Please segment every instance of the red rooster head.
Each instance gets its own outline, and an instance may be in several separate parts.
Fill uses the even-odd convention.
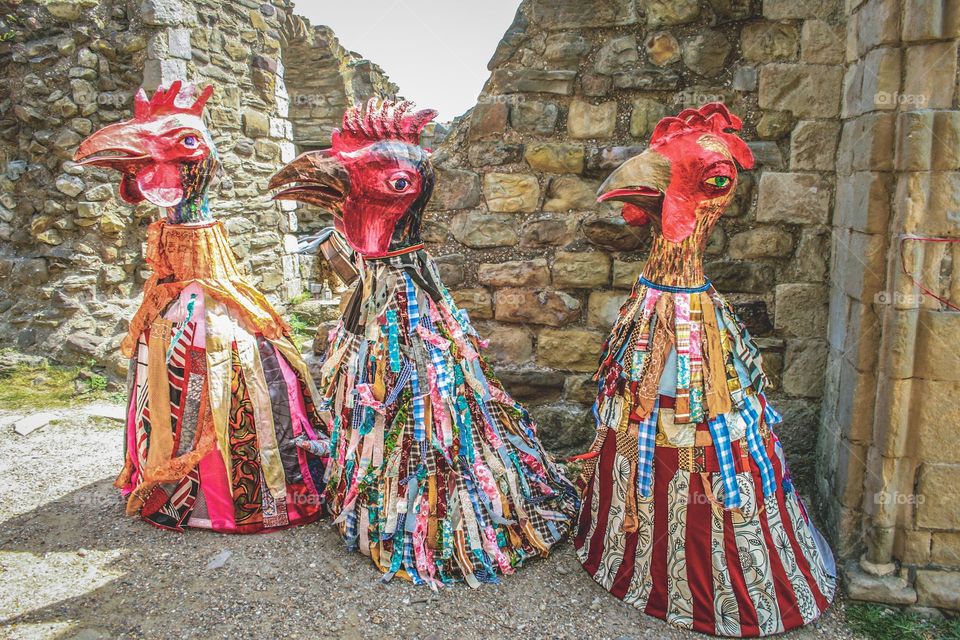
[[[181,90],[181,81],[174,81],[168,89],[159,88],[150,100],[143,90],[139,90],[134,99],[134,117],[126,121],[109,125],[93,134],[82,142],[75,153],[74,160],[81,164],[110,168],[121,172],[120,196],[127,202],[135,204],[146,200],[158,206],[174,208],[188,204],[196,205],[202,201],[205,207],[205,193],[218,163],[218,157],[209,133],[202,120],[202,112],[205,104],[213,92],[213,85],[208,85],[197,96],[192,85]]]
[[[678,116],[663,118],[654,129],[648,149],[625,162],[613,172],[599,188],[597,201],[616,200],[624,203],[623,215],[628,223],[640,225],[651,221],[658,226],[664,238],[672,243],[680,243],[692,235],[699,224],[705,235],[732,199],[737,184],[737,165],[746,169],[753,168],[753,155],[746,143],[735,134],[742,126],[741,120],[720,103],[710,103],[698,109],[685,109]]]
[[[275,199],[296,200],[317,205],[333,213],[336,225],[353,248],[366,257],[381,257],[420,244],[420,226],[423,211],[433,191],[434,175],[429,156],[418,144],[421,130],[437,113],[432,110],[412,111],[413,103],[382,101],[372,98],[364,110],[358,105],[348,109],[343,118],[343,128],[334,130],[330,149],[303,153],[283,168],[271,179],[270,188],[287,187],[275,195]]]

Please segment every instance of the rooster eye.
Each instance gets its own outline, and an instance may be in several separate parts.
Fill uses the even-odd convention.
[[[731,179],[726,176],[714,176],[707,179],[706,184],[716,189],[723,189],[729,186]]]
[[[186,147],[190,149],[194,149],[198,147],[199,141],[197,137],[192,135],[188,135],[181,140],[182,144]]]
[[[393,189],[399,192],[405,190],[410,183],[406,178],[398,178],[387,182],[393,187]]]

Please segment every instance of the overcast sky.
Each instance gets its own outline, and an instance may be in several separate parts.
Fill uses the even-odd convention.
[[[420,107],[437,109],[440,113],[438,120],[448,121],[473,106],[489,74],[486,66],[500,39],[512,21],[520,0],[358,0],[295,0],[295,11],[316,25],[325,24],[333,29],[344,47],[357,52],[381,66],[407,99],[414,100]]]

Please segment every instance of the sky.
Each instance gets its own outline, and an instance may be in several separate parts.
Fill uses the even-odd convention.
[[[432,108],[440,111],[439,122],[449,121],[473,106],[489,74],[486,66],[502,36],[512,21],[520,0],[358,0],[347,2],[342,0],[295,0],[295,12],[306,17],[315,25],[326,25],[332,28],[343,46],[380,65],[392,81],[399,86],[401,95],[423,108]]]

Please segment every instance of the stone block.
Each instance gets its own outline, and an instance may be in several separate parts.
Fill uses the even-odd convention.
[[[656,100],[645,98],[640,98],[633,101],[630,123],[630,135],[637,138],[645,139],[649,137],[657,123],[664,117],[668,115],[669,111],[666,105]]]
[[[956,429],[960,422],[960,405],[955,401],[960,395],[960,382],[954,381],[926,380],[918,379],[913,381],[913,395],[910,400],[913,417],[912,423],[917,440],[917,455],[919,459],[931,462],[941,462],[960,463],[960,429]]]
[[[905,71],[901,109],[948,109],[952,107],[956,86],[956,82],[943,80],[956,77],[957,65],[958,42],[954,41],[916,45],[906,48]]]
[[[938,565],[955,568],[960,567],[960,533],[954,532],[934,532],[931,537],[930,552],[930,556],[929,560]]]
[[[611,38],[597,51],[594,68],[599,75],[611,75],[624,66],[639,61],[636,37],[632,35]]]
[[[495,69],[492,74],[490,84],[491,89],[497,93],[549,93],[561,95],[571,95],[573,91],[574,80],[577,72],[573,70],[542,70],[522,68],[518,69]]]
[[[627,298],[627,294],[622,291],[592,291],[588,300],[587,325],[603,331],[609,331],[619,317],[620,308]]]
[[[831,190],[826,180],[817,174],[807,173],[775,173],[767,171],[763,173],[760,180],[757,208],[757,221],[762,222],[777,222],[819,224],[828,223],[830,214]]]
[[[517,323],[531,323],[559,327],[575,322],[580,318],[581,304],[579,300],[565,293],[546,290],[536,290],[513,288],[505,288],[497,291],[494,298],[495,318],[499,321]]]
[[[556,286],[562,287],[585,288],[607,285],[610,281],[611,260],[607,254],[599,252],[577,252],[557,251],[553,266],[553,281]]]
[[[526,328],[495,324],[479,327],[478,330],[483,338],[489,340],[489,345],[482,354],[495,363],[527,364],[532,363],[534,351],[533,342],[533,333]]]
[[[539,184],[536,176],[525,174],[513,174],[492,172],[484,175],[483,190],[488,208],[494,212],[531,212],[537,209],[539,203],[540,191]]]
[[[468,138],[472,141],[478,141],[502,136],[506,130],[508,118],[509,108],[506,102],[497,100],[478,103],[471,111]]]
[[[450,225],[450,231],[456,240],[465,246],[475,249],[512,246],[517,244],[519,239],[514,218],[510,215],[498,214],[489,214],[474,211],[457,214],[453,218]]]
[[[613,260],[613,275],[612,282],[614,287],[625,289],[632,289],[644,269],[645,261],[626,261],[618,258]]]
[[[899,2],[895,0],[870,0],[864,3],[857,15],[855,35],[856,34],[857,53],[860,57],[869,50],[880,45],[897,43],[899,34]]]
[[[509,261],[497,263],[485,263],[479,265],[477,276],[480,283],[496,287],[539,287],[549,285],[551,279],[549,267],[545,258],[536,258],[531,260]]]
[[[529,367],[519,368],[515,367],[502,367],[495,369],[494,373],[501,383],[509,392],[513,398],[529,407],[558,401],[562,398],[565,379],[564,373]]]
[[[783,377],[783,389],[788,395],[815,398],[821,396],[823,389],[824,371],[826,367],[827,348],[826,343],[823,339],[816,338],[788,339],[785,357],[785,367]]]
[[[585,210],[594,208],[596,204],[596,193],[600,182],[596,180],[588,180],[575,176],[561,176],[551,178],[548,185],[546,200],[543,207],[544,211],[566,212],[576,210]]]
[[[808,19],[803,22],[800,41],[801,51],[801,60],[804,62],[822,64],[842,64],[844,59],[846,32],[843,24],[832,24],[822,19]]]
[[[661,31],[650,34],[643,43],[649,60],[655,65],[659,67],[667,66],[676,62],[681,58],[680,46],[675,36],[671,33],[667,31]]]
[[[866,233],[883,233],[887,227],[890,210],[891,187],[887,174],[872,172],[857,172],[838,180],[835,210],[836,214],[835,224]]]
[[[763,0],[763,17],[772,20],[791,20],[822,17],[838,10],[839,0],[808,0],[801,2],[793,0]]]
[[[465,169],[443,168],[437,167],[436,172],[436,187],[429,206],[431,210],[451,210],[472,208],[479,204],[481,194],[480,179],[477,173]]]
[[[261,110],[249,109],[244,109],[242,116],[242,123],[244,134],[251,138],[259,138],[268,136],[270,131],[269,116]]]
[[[752,259],[772,257],[787,257],[792,253],[794,242],[792,235],[779,227],[764,226],[741,232],[731,237],[729,242],[728,253],[731,258],[738,259]]]
[[[590,43],[578,32],[564,32],[547,37],[545,45],[544,55],[545,59],[551,62],[551,66],[555,68],[577,68],[580,59],[591,49]]]
[[[564,386],[564,399],[569,402],[578,403],[582,405],[589,406],[595,401],[597,390],[597,383],[592,380],[592,376],[588,375],[567,375]]]
[[[703,30],[690,38],[686,39],[683,43],[681,53],[684,63],[689,69],[702,76],[709,77],[715,77],[727,68],[727,59],[732,49],[732,45],[721,32],[712,30]]]
[[[723,260],[711,261],[705,265],[705,272],[719,291],[743,293],[768,293],[775,280],[775,273],[773,268],[769,265],[750,262],[734,262]]]
[[[960,168],[960,112],[952,111],[939,111],[934,113],[933,134],[933,156],[931,162],[931,169],[941,171],[954,171]]]
[[[603,248],[615,251],[630,251],[640,248],[649,237],[649,230],[645,228],[627,225],[620,214],[612,215],[599,212],[584,220],[581,226],[582,233],[590,243]]]
[[[894,133],[896,129],[895,113],[872,113],[845,122],[842,129],[837,159],[838,173],[843,174],[853,171],[887,171],[893,169],[894,159]]]
[[[558,106],[554,103],[528,100],[524,100],[511,105],[509,117],[511,127],[519,132],[540,135],[551,135],[556,127],[558,116]]]
[[[922,606],[935,607],[942,609],[955,610],[960,609],[960,572],[921,569],[917,571],[915,584],[917,593],[917,604]]]
[[[478,288],[462,289],[451,292],[452,297],[459,308],[467,311],[471,320],[479,320],[492,319],[493,315],[492,296],[487,288]]]
[[[792,170],[832,171],[836,165],[836,157],[837,147],[840,131],[840,123],[833,121],[821,121],[802,121],[797,124],[792,133],[790,149],[790,166]]]
[[[521,227],[521,245],[525,247],[542,247],[567,245],[573,238],[575,220],[552,216],[548,214],[526,221]]]
[[[549,173],[582,173],[584,166],[584,149],[580,145],[561,143],[536,142],[527,144],[523,157],[532,169]]]
[[[800,35],[796,26],[786,22],[771,22],[764,21],[745,24],[740,35],[742,56],[745,60],[755,63],[767,63],[775,61],[788,61],[795,60],[800,39]]]
[[[790,336],[819,338],[826,335],[828,290],[824,285],[801,283],[777,284],[775,291],[775,313],[774,328]]]
[[[544,329],[539,334],[537,340],[537,362],[542,366],[568,371],[591,372],[596,370],[604,337],[602,333],[581,329]]]
[[[956,509],[960,495],[960,482],[957,481],[960,465],[952,464],[923,462],[920,467],[917,488],[916,525],[922,528],[952,530],[960,530],[960,510]]]
[[[684,24],[694,21],[700,15],[700,7],[697,0],[644,0],[642,4],[646,15],[647,25],[650,29]]]
[[[523,144],[510,144],[499,141],[478,142],[471,145],[468,149],[468,159],[470,164],[475,167],[494,166],[519,162],[523,153]]]
[[[570,104],[567,121],[567,131],[571,138],[580,139],[602,139],[612,137],[616,124],[617,102],[603,102],[597,106],[581,100],[575,100]]]
[[[952,312],[945,312],[930,310],[921,310],[917,324],[916,353],[914,360],[914,375],[929,380],[960,382],[960,351],[957,347],[960,343],[960,314]]]
[[[631,0],[535,0],[531,3],[530,14],[533,22],[548,30],[553,30],[592,27],[606,27],[635,24],[638,18],[636,4]]]
[[[789,63],[774,63],[763,65],[760,70],[759,87],[759,106],[763,109],[791,111],[796,117],[821,118],[833,118],[839,114],[840,99],[843,75],[841,66],[830,65],[813,65]]]

